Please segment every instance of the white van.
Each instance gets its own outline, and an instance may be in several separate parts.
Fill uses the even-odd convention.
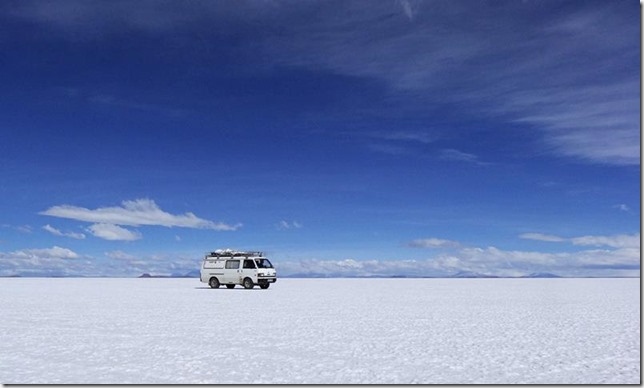
[[[256,285],[263,289],[267,289],[271,283],[276,283],[276,271],[270,261],[261,252],[251,251],[247,252],[243,251],[233,251],[228,249],[215,251],[206,254],[203,260],[200,272],[200,281],[209,284],[211,288],[219,288],[220,285],[224,285],[228,288],[233,288],[237,285],[241,285],[247,289],[251,289]]]

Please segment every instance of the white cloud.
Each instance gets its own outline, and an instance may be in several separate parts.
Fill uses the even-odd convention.
[[[418,3],[419,2],[415,2],[413,3],[409,0],[399,0],[399,4],[400,4],[405,14],[410,21],[413,21],[415,15],[416,9],[415,9]]]
[[[68,205],[54,206],[39,214],[88,222],[102,224],[137,226],[144,225],[152,225],[170,227],[180,227],[204,229],[211,229],[221,231],[231,231],[240,228],[242,224],[232,225],[218,223],[200,218],[189,212],[184,214],[174,215],[161,210],[153,200],[147,199],[138,199],[130,201],[123,201],[120,207],[104,207],[91,210],[86,208]]]
[[[79,258],[79,255],[70,249],[64,248],[57,246],[51,248],[39,249],[28,249],[16,251],[8,253],[1,253],[5,257],[10,256],[19,258],[38,259],[75,259]]]
[[[436,135],[426,132],[403,131],[397,130],[393,130],[389,131],[377,131],[364,133],[360,133],[360,135],[371,138],[394,141],[428,144],[433,142],[437,139]]]
[[[589,246],[606,246],[616,248],[640,248],[640,234],[634,234],[632,235],[597,236],[585,236],[572,238],[571,240],[574,245]]]
[[[106,240],[121,241],[132,241],[136,240],[141,239],[141,234],[137,231],[132,231],[119,226],[113,224],[99,223],[90,226],[86,229],[95,236]]]
[[[285,220],[281,220],[276,226],[279,230],[295,229],[299,229],[303,227],[304,226],[300,223],[296,221],[289,222]]]
[[[620,204],[613,206],[613,207],[625,212],[629,212],[631,210],[630,207],[625,204]]]
[[[457,161],[471,163],[482,166],[491,164],[488,162],[483,162],[479,160],[478,156],[473,154],[467,153],[454,149],[443,149],[439,154],[439,158],[445,160],[453,161]]]
[[[18,226],[16,229],[21,232],[26,233],[32,233],[32,227],[28,225],[21,225],[23,226]]]
[[[32,227],[29,225],[14,226],[9,224],[2,224],[1,227],[5,228],[9,228],[14,229],[22,233],[26,233],[27,234],[32,233]]]
[[[43,225],[43,229],[49,232],[54,235],[59,236],[68,237],[76,239],[85,239],[85,235],[83,233],[67,232],[68,233],[63,232],[58,229],[55,228],[48,224],[44,226]]]
[[[408,246],[416,248],[456,248],[461,246],[461,244],[455,241],[433,238],[427,239],[420,239],[414,240],[408,243]]]
[[[136,260],[136,257],[119,250],[114,250],[116,251],[105,252],[105,256],[106,256],[112,259],[119,260],[129,261]]]
[[[92,257],[80,254],[70,249],[58,246],[54,246],[50,248],[43,248],[23,249],[10,252],[0,252],[0,276],[9,276],[13,275],[30,276],[95,276],[104,274],[103,268],[97,268]]]
[[[561,242],[566,241],[566,239],[558,236],[544,234],[538,233],[524,233],[519,236],[519,237],[523,239],[551,242]]]
[[[477,156],[472,154],[466,153],[453,149],[446,149],[441,151],[441,158],[447,160],[463,161],[470,162],[474,162],[477,160]]]
[[[614,248],[640,248],[640,234],[627,235],[599,236],[583,236],[570,238],[566,238],[557,236],[538,233],[525,233],[518,236],[521,238],[541,241],[556,242],[568,242],[578,246],[606,246]]]

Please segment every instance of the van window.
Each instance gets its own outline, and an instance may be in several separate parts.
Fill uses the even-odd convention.
[[[215,263],[217,262],[209,260],[206,260],[205,259],[203,268],[207,269],[211,269],[216,268]]]
[[[229,260],[227,261],[226,262],[226,269],[238,269],[239,267],[240,261],[238,260]]]
[[[268,259],[256,259],[257,267],[260,268],[273,268],[272,264],[271,263]]]
[[[256,268],[254,264],[253,260],[244,260],[244,263],[243,268],[246,269],[254,269]]]

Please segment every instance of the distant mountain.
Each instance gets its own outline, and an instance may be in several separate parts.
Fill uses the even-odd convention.
[[[196,278],[200,277],[200,273],[198,270],[194,270],[183,274],[178,273],[174,273],[169,275],[152,275],[148,273],[144,273],[137,277],[140,278]]]
[[[62,273],[54,272],[25,272],[23,273],[7,275],[2,277],[25,278],[55,278],[76,277],[86,277],[82,275],[70,275]]]
[[[499,276],[483,274],[474,272],[465,271],[461,271],[453,275],[447,277],[452,278],[499,278]]]
[[[532,273],[528,275],[521,276],[521,278],[560,278],[562,277],[551,273]]]
[[[284,278],[325,278],[336,277],[338,276],[327,275],[329,274],[311,273],[297,273],[288,275],[277,276]]]
[[[200,276],[200,270],[194,270],[190,271],[179,277],[192,278],[199,278]]]

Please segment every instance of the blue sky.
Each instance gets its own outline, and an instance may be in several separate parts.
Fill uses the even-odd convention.
[[[312,272],[342,275],[449,275],[462,271],[511,276],[545,271],[564,276],[640,276],[640,5],[632,1],[268,1],[67,1],[4,1],[0,6],[0,135],[0,275],[35,274],[101,276],[184,273],[195,269],[204,252],[220,248],[265,250],[282,274]]]

